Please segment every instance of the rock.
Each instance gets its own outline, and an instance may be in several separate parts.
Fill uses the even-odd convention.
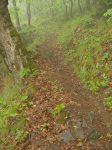
[[[76,140],[77,139],[83,140],[84,138],[84,132],[82,128],[76,128],[74,132],[74,136]]]
[[[75,127],[74,125],[73,134],[74,138],[78,140],[78,139],[83,140],[84,138],[84,133],[82,125],[82,121],[80,120],[79,119],[76,123]]]
[[[107,123],[106,126],[108,130],[108,133],[112,135],[112,124],[111,123]]]
[[[69,112],[65,110],[61,112],[59,116],[57,116],[56,122],[60,124],[64,124],[70,117]]]
[[[78,120],[76,123],[77,128],[81,128],[82,127],[82,123],[81,120]]]
[[[83,119],[82,126],[84,128],[88,128],[88,127],[87,123],[85,119]]]
[[[74,139],[70,131],[62,131],[64,132],[60,133],[59,137],[61,141],[62,141],[66,143],[70,143],[68,142],[74,141]]]
[[[95,113],[92,111],[88,113],[89,120],[92,122],[94,121],[95,117]]]
[[[88,135],[88,140],[94,140],[92,141],[97,140],[101,137],[101,134],[94,129],[90,129]]]

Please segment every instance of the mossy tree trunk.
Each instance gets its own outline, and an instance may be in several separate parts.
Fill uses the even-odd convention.
[[[21,71],[26,64],[27,62],[25,55],[25,48],[23,46],[20,38],[11,21],[11,20],[8,9],[8,0],[0,0],[0,53],[2,56],[5,62],[8,67],[8,68],[12,73],[16,73],[17,75],[17,72]]]

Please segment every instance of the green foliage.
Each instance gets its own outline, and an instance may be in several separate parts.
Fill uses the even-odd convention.
[[[0,97],[0,107],[4,106],[6,103],[3,97],[1,95]]]
[[[105,27],[104,21],[103,24],[103,25],[97,23],[97,21],[95,26],[91,26],[89,29],[87,25],[84,25],[89,22],[89,19],[86,19],[86,16],[85,18],[81,24],[75,31],[74,36],[73,43],[75,46],[70,49],[66,51],[66,56],[65,54],[66,60],[66,62],[72,65],[73,68],[75,73],[79,76],[86,86],[95,93],[97,93],[102,88],[104,88],[108,86],[109,82],[109,72],[111,64],[111,59],[110,54],[111,50],[104,52],[103,47],[103,43],[106,43],[107,39],[111,42],[111,35],[107,33],[109,31],[111,27],[109,28]],[[93,19],[90,19],[90,23],[92,20]],[[96,27],[97,25],[97,29]]]
[[[34,69],[34,68],[30,70],[29,68],[24,68],[24,69],[20,71],[20,76],[21,78],[30,77],[28,76],[32,77],[36,76],[40,74],[40,71],[38,69]]]
[[[110,9],[108,9],[106,13],[105,12],[103,16],[105,17],[108,17],[108,21],[107,19],[108,22],[112,21],[112,8]]]
[[[1,95],[0,96],[0,140],[0,148],[3,149],[11,149],[9,148],[12,147],[13,150],[15,146],[15,145],[13,145],[11,146],[11,143],[13,144],[16,143],[12,141],[12,143],[10,140],[11,139],[17,142],[19,142],[23,140],[27,137],[28,134],[25,130],[24,132],[25,123],[26,125],[26,120],[23,113],[23,108],[25,108],[30,102],[31,101],[27,101],[29,96],[28,94],[30,94],[32,93],[31,89],[32,91],[31,87],[25,87],[24,85],[24,90],[21,91],[22,85],[23,84],[13,85],[12,79],[7,77],[6,82],[4,86],[4,89]],[[8,148],[7,146],[8,144]],[[30,93],[29,92],[30,90]]]
[[[27,138],[28,134],[28,132],[26,131],[21,130],[17,129],[15,135],[15,139],[17,142],[22,141]]]
[[[21,97],[21,101],[26,101],[28,99],[28,95],[22,95]]]
[[[106,13],[104,13],[104,16],[107,17],[107,16],[111,17],[112,15],[112,9],[108,9]]]
[[[63,103],[62,104],[58,104],[54,109],[52,112],[52,114],[55,118],[57,116],[64,110],[65,106]]]
[[[20,75],[21,78],[28,77],[30,74],[30,69],[28,68],[23,68],[25,69],[21,70]]]
[[[33,68],[31,71],[30,77],[38,76],[40,74],[40,70],[38,69]]]
[[[111,111],[112,109],[112,96],[105,98],[106,101],[105,104]]]

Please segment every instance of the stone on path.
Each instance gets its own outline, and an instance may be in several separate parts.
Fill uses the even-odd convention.
[[[92,141],[91,140],[93,141],[98,140],[101,136],[101,134],[97,131],[95,130],[97,129],[90,129],[88,135],[88,140]]]
[[[87,123],[85,119],[83,119],[82,124],[83,129],[84,128],[88,128],[88,127]]]
[[[60,140],[66,143],[68,143],[72,141],[74,141],[74,139],[70,131],[69,130],[67,131],[63,131],[62,134],[61,132],[59,136]]]
[[[89,120],[93,123],[93,122],[95,118],[95,113],[92,111],[88,113]]]
[[[76,123],[76,126],[74,126],[73,134],[74,138],[78,140],[78,139],[83,140],[84,138],[84,133],[82,125],[82,121],[80,120],[79,119]]]

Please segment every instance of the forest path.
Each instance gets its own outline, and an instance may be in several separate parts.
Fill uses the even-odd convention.
[[[87,90],[81,82],[79,78],[73,73],[73,71],[70,66],[67,65],[64,61],[63,50],[57,40],[57,36],[55,34],[51,34],[47,39],[46,44],[41,47],[41,54],[44,61],[45,59],[45,63],[46,63],[53,69],[52,74],[50,76],[51,72],[47,70],[50,80],[56,80],[60,82],[65,91],[70,93],[73,97],[74,101],[79,102],[82,108],[82,112],[84,113],[84,110],[96,111],[98,113],[102,115],[102,118],[105,122],[112,121],[112,113],[106,110],[105,106],[103,104],[103,99],[102,95],[96,96],[94,94],[93,95],[91,91]]]
[[[52,75],[50,71],[49,72],[50,77],[52,80],[56,80],[60,82],[65,91],[71,94],[72,96],[72,98],[76,104],[78,106],[76,110],[76,106],[72,107],[72,108],[71,112],[74,117],[74,114],[79,113],[83,119],[84,118],[86,120],[89,113],[94,112],[94,114],[95,120],[93,119],[95,122],[94,123],[96,127],[97,128],[95,129],[100,128],[104,135],[107,133],[108,133],[107,128],[108,124],[110,124],[112,125],[112,113],[106,111],[106,110],[102,102],[103,101],[101,95],[99,98],[93,95],[89,90],[85,89],[83,84],[81,82],[73,72],[70,68],[70,67],[65,64],[62,51],[63,51],[58,42],[57,43],[57,39],[56,35],[52,34],[51,34],[47,40],[47,43],[41,49],[42,55],[44,59],[46,59],[47,62],[49,62],[50,67],[53,68]],[[110,149],[112,149],[112,144],[111,147]],[[103,148],[104,150],[104,145]],[[112,126],[110,127],[112,128]]]
[[[37,139],[34,138],[31,142],[33,146],[32,150],[65,150],[63,149],[70,150],[112,150],[112,113],[107,111],[101,101],[102,101],[101,96],[97,97],[92,94],[89,90],[85,89],[82,83],[81,82],[73,72],[71,68],[64,63],[64,59],[62,51],[62,47],[60,45],[57,41],[57,38],[55,34],[50,34],[47,38],[46,43],[41,46],[40,49],[41,53],[41,57],[40,66],[47,72],[49,81],[57,81],[62,87],[64,92],[69,95],[68,100],[68,102],[65,101],[65,106],[67,102],[67,106],[66,111],[69,116],[65,116],[66,120],[63,125],[63,130],[57,133],[57,140],[55,141],[50,140],[50,138],[45,138],[45,141],[41,142],[40,146],[38,148]],[[60,119],[64,120],[63,113]],[[45,146],[42,145],[46,143],[50,143]]]

